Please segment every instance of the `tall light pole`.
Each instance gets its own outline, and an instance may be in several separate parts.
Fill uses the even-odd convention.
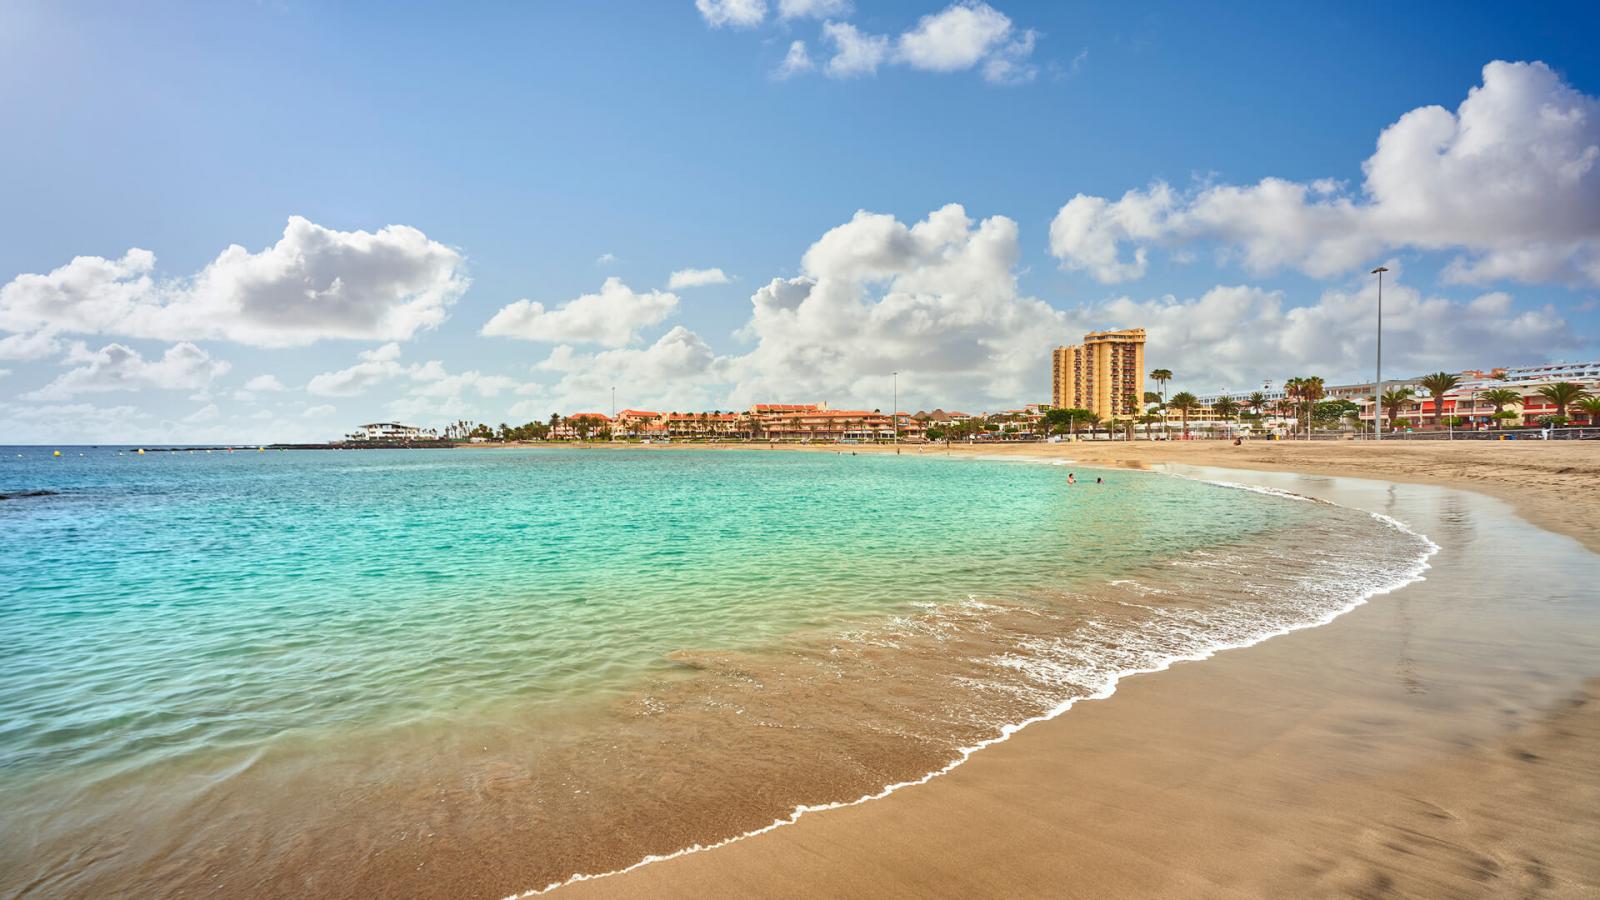
[[[615,386],[611,386],[611,416],[612,420],[610,424],[610,432],[611,440],[615,441],[617,437],[616,430]]]
[[[893,374],[893,400],[891,414],[894,429],[893,438],[893,443],[897,455],[899,454],[898,443],[898,437],[900,428],[898,418],[898,384],[897,380],[898,374],[896,370]]]
[[[1381,374],[1382,305],[1382,273],[1389,271],[1387,267],[1379,266],[1370,273],[1378,276],[1377,311],[1377,337],[1375,383],[1375,404],[1374,417],[1375,439],[1382,440],[1383,384]]]

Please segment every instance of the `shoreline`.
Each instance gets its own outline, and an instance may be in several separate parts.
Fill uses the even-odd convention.
[[[901,444],[901,454],[1000,459],[1068,460],[1084,467],[1152,469],[1165,464],[1183,464],[1256,472],[1274,472],[1376,479],[1411,484],[1453,487],[1488,495],[1509,503],[1522,518],[1544,529],[1571,537],[1600,554],[1600,497],[1590,496],[1600,476],[1600,441],[1502,442],[1472,441],[1251,441],[1237,447],[1226,441],[1198,440],[1190,441],[1086,441],[1056,444]],[[688,443],[663,445],[529,442],[516,444],[471,446],[473,450],[577,448],[606,452],[724,451],[894,454],[893,445],[774,444],[752,443]]]
[[[863,877],[859,870],[877,872],[890,862],[870,849],[885,826],[879,822],[863,829],[858,821],[891,819],[895,827],[913,834],[930,830],[951,839],[950,829],[918,824],[923,822],[970,821],[972,798],[965,785],[950,786],[971,780],[983,782],[1008,776],[1023,783],[1033,782],[1026,765],[1018,770],[1006,749],[1019,740],[1034,753],[1037,742],[1059,741],[1065,731],[1081,729],[1085,713],[1066,718],[1060,710],[1021,725],[996,740],[982,744],[945,769],[910,784],[926,786],[920,791],[904,792],[893,786],[877,797],[881,803],[866,804],[867,798],[818,810],[828,815],[802,816],[721,843],[712,848],[687,848],[659,860],[646,860],[615,873],[584,876],[556,885],[536,887],[516,896],[535,896],[559,888],[563,897],[588,891],[597,896],[668,896],[728,890],[731,883],[739,886],[740,892],[751,895],[793,894],[822,896],[842,893],[864,893],[859,882],[818,882],[801,886],[773,881],[764,874],[776,869],[786,870],[791,859],[807,859],[814,865],[817,854],[838,854],[847,858],[855,878]],[[1249,674],[1264,656],[1283,657],[1281,644],[1291,636],[1315,643],[1330,644],[1348,643],[1349,632],[1338,623],[1375,608],[1367,603],[1368,594],[1322,622],[1272,635],[1279,640],[1262,639],[1239,648],[1247,652],[1223,654],[1216,650],[1201,657],[1210,660],[1210,667],[1178,667],[1178,659],[1153,671],[1179,669],[1204,676],[1127,679],[1127,672],[1104,693],[1105,697],[1137,687],[1133,694],[1141,697],[1147,692],[1182,695],[1196,677],[1214,678],[1219,656],[1227,661],[1223,674],[1239,669]],[[902,870],[896,879],[872,879],[871,892],[892,895],[984,893],[969,882],[961,892],[949,887],[960,882],[930,882]],[[1058,449],[1062,452],[994,454],[991,447],[975,447],[967,454],[973,457],[1058,460],[1069,459],[1080,465],[1126,466],[1129,460],[1098,455],[1092,462],[1080,451],[1084,445],[1047,445],[1028,449]],[[1589,681],[1575,693],[1558,698],[1544,697],[1534,709],[1548,710],[1563,700],[1568,704],[1551,715],[1573,718],[1596,693],[1596,681]],[[1141,700],[1130,703],[1126,697],[1119,704],[1091,704],[1083,708],[1104,715],[1138,720],[1145,711]],[[957,845],[932,840],[932,846],[943,849],[901,849],[933,870],[949,867],[941,859]],[[1116,895],[1136,896],[1148,893],[1149,885],[1130,890],[1114,876],[1083,896]],[[1564,760],[1590,753],[1600,744],[1592,722],[1581,722],[1589,742],[1578,748],[1566,748]],[[1579,877],[1587,886],[1600,886],[1600,859],[1583,861],[1580,854]],[[1425,771],[1432,773],[1466,765],[1460,756],[1446,753],[1431,760]],[[1586,772],[1580,795],[1600,797],[1600,769],[1591,766]],[[1018,875],[1007,888],[994,893],[1036,893],[1041,890],[1040,883]],[[994,859],[966,858],[964,865],[982,868],[1013,860],[1014,854],[1007,852]],[[999,834],[985,836],[990,843],[1013,830],[1009,812],[992,822]],[[1246,469],[1253,475],[1242,480],[1258,486],[1273,474]],[[1578,831],[1600,835],[1592,815],[1587,822],[1577,821]],[[989,761],[975,766],[962,766],[979,748],[989,750],[981,758]],[[1134,845],[1117,849],[1144,857],[1153,852]],[[1393,884],[1394,873],[1379,873],[1373,885]],[[1401,584],[1398,590],[1427,590],[1427,584],[1415,585],[1413,580]],[[929,848],[932,835],[924,834],[914,842],[917,848]],[[856,452],[893,452],[891,448],[851,447]],[[1142,463],[1151,463],[1174,474],[1171,462],[1138,460]],[[1585,660],[1581,681],[1598,675]],[[1571,534],[1592,549],[1594,535]],[[1220,715],[1236,712],[1236,704],[1224,702]],[[1549,726],[1557,737],[1569,733],[1568,728]],[[795,447],[791,449],[815,451],[838,448]],[[930,807],[915,813],[901,812],[910,807]],[[1297,893],[1309,887],[1297,882],[1292,889]],[[1361,506],[1374,516],[1385,517],[1382,512]],[[946,871],[945,877],[958,877],[958,872]],[[1180,750],[1174,762],[1181,762],[1183,755]],[[1237,473],[1233,467],[1215,467]],[[1106,743],[1116,747],[1120,742],[1113,740]],[[1373,593],[1391,593],[1396,588]],[[716,848],[716,854],[701,851]],[[952,809],[952,798],[959,800]],[[1382,486],[1383,482],[1366,482]]]

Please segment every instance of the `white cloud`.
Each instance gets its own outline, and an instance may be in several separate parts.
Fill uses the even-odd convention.
[[[632,406],[665,406],[671,409],[703,409],[717,406],[726,389],[720,374],[724,365],[698,336],[683,326],[676,326],[648,347],[615,349],[582,355],[566,345],[558,346],[536,367],[542,371],[561,373],[561,379],[549,390],[554,406],[572,411],[581,408],[604,408],[609,402],[611,387],[616,387],[618,400]]]
[[[713,28],[729,27],[736,28],[752,28],[761,24],[767,12],[766,0],[696,0],[695,7],[708,25]]]
[[[1072,331],[1069,318],[1041,301],[1018,295],[1014,271],[1019,252],[1017,223],[1000,216],[974,223],[959,205],[950,205],[909,226],[888,215],[863,212],[821,236],[803,256],[799,277],[772,280],[752,293],[750,319],[739,334],[755,345],[744,355],[717,356],[693,331],[676,327],[650,346],[584,354],[559,345],[538,368],[564,376],[550,391],[558,409],[601,405],[616,384],[619,404],[674,408],[741,408],[754,401],[825,401],[884,409],[889,403],[892,372],[899,371],[905,402],[1011,404],[1046,393],[1043,372],[1048,349]]]
[[[1006,43],[1012,32],[1012,22],[1007,16],[985,3],[963,0],[938,13],[922,16],[915,27],[899,36],[896,58],[915,68],[932,71],[949,72],[972,68]]]
[[[155,255],[135,248],[117,260],[83,256],[45,275],[23,274],[0,288],[0,332],[106,334],[166,340],[221,339],[265,347],[302,346],[327,338],[402,340],[443,321],[448,307],[468,286],[460,254],[407,226],[388,226],[375,233],[332,231],[300,217],[291,217],[279,242],[256,254],[234,244],[192,277],[163,281],[154,279]]]
[[[773,73],[774,77],[781,79],[785,79],[813,70],[815,65],[808,52],[805,42],[801,40],[796,40],[791,43],[783,61]]]
[[[346,369],[318,374],[309,381],[305,391],[316,396],[342,397],[359,395],[377,384],[402,378],[417,381],[436,380],[444,376],[442,364],[437,361],[420,364],[402,365],[399,361],[401,349],[398,343],[392,342],[359,354],[357,363]]]
[[[712,268],[700,269],[688,268],[672,272],[668,286],[670,290],[710,285],[727,284],[732,280],[725,274],[721,268]]]
[[[606,252],[595,258],[595,265],[604,267],[616,264],[619,260],[616,254],[610,252]]]
[[[182,421],[189,423],[200,423],[216,421],[222,414],[220,409],[215,403],[209,403],[187,416]]]
[[[92,353],[80,345],[72,350],[67,362],[81,365],[63,374],[42,388],[27,395],[29,399],[48,400],[67,399],[83,393],[154,389],[192,389],[205,387],[230,369],[228,362],[214,359],[205,351],[191,343],[184,342],[172,346],[158,360],[147,360],[137,351],[121,344],[111,343]]]
[[[330,404],[322,404],[306,408],[301,415],[307,418],[319,418],[331,415],[336,412],[336,408]]]
[[[285,390],[284,386],[276,376],[269,374],[257,375],[245,383],[244,390],[255,392],[276,392]]]
[[[50,330],[41,330],[30,333],[13,334],[0,338],[0,359],[11,360],[32,360],[45,358],[61,352],[63,346]]]
[[[12,374],[12,370],[8,369],[0,369],[0,377],[6,377]]]
[[[889,54],[889,40],[888,36],[864,34],[849,23],[830,21],[823,24],[823,36],[834,46],[834,54],[823,67],[826,74],[835,78],[848,78],[874,74]]]
[[[549,342],[590,342],[618,348],[636,340],[640,329],[661,322],[677,308],[678,298],[673,293],[659,291],[635,292],[615,276],[606,280],[598,293],[583,295],[554,309],[547,309],[541,303],[524,299],[501,308],[483,327],[481,333],[487,336],[502,336]]]
[[[778,0],[778,17],[785,20],[806,17],[820,19],[849,17],[853,10],[849,0]]]
[[[1483,67],[1483,85],[1473,88],[1454,113],[1436,105],[1411,110],[1381,132],[1375,153],[1362,165],[1365,177],[1358,196],[1328,178],[1306,183],[1270,177],[1250,186],[1215,185],[1182,196],[1160,181],[1147,189],[1130,191],[1117,201],[1079,195],[1060,209],[1051,227],[1051,250],[1066,268],[1083,270],[1106,283],[1142,276],[1148,247],[1211,241],[1254,273],[1292,267],[1319,278],[1357,270],[1388,249],[1452,250],[1462,254],[1446,268],[1446,280],[1471,283],[1505,280],[1600,284],[1600,102],[1573,89],[1544,63],[1495,62]]]

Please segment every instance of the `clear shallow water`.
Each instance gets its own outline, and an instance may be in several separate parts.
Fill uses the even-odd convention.
[[[371,848],[419,822],[476,853],[533,858],[515,889],[758,827],[800,804],[844,801],[946,765],[968,747],[1113,683],[1118,674],[1315,622],[1408,575],[1426,542],[1351,510],[1142,473],[1106,473],[1108,485],[1065,484],[1065,467],[920,457],[753,451],[398,451],[116,455],[115,451],[11,449],[0,460],[0,493],[45,489],[56,494],[0,501],[0,638],[0,788],[47,820],[45,844],[56,848],[33,875],[106,888],[120,857],[150,880],[154,861],[230,848],[210,865],[268,872],[338,864],[344,872],[387,870]],[[178,832],[153,849],[124,834],[106,863],[83,868],[73,850],[132,808]],[[278,832],[322,835],[316,842],[285,843]]]

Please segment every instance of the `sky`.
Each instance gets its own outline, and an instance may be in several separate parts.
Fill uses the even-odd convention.
[[[1026,3],[1009,0],[676,0],[426,5],[298,2],[140,3],[2,0],[0,25],[0,443],[325,441],[370,421],[512,423],[614,408],[705,410],[802,401],[871,409],[916,409],[1000,410],[1049,399],[1049,349],[1097,328],[1146,327],[1148,364],[1175,372],[1170,390],[1246,390],[1308,374],[1336,383],[1372,378],[1377,304],[1373,267],[1384,264],[1384,368],[1387,375],[1600,358],[1600,13],[1590,4]]]

